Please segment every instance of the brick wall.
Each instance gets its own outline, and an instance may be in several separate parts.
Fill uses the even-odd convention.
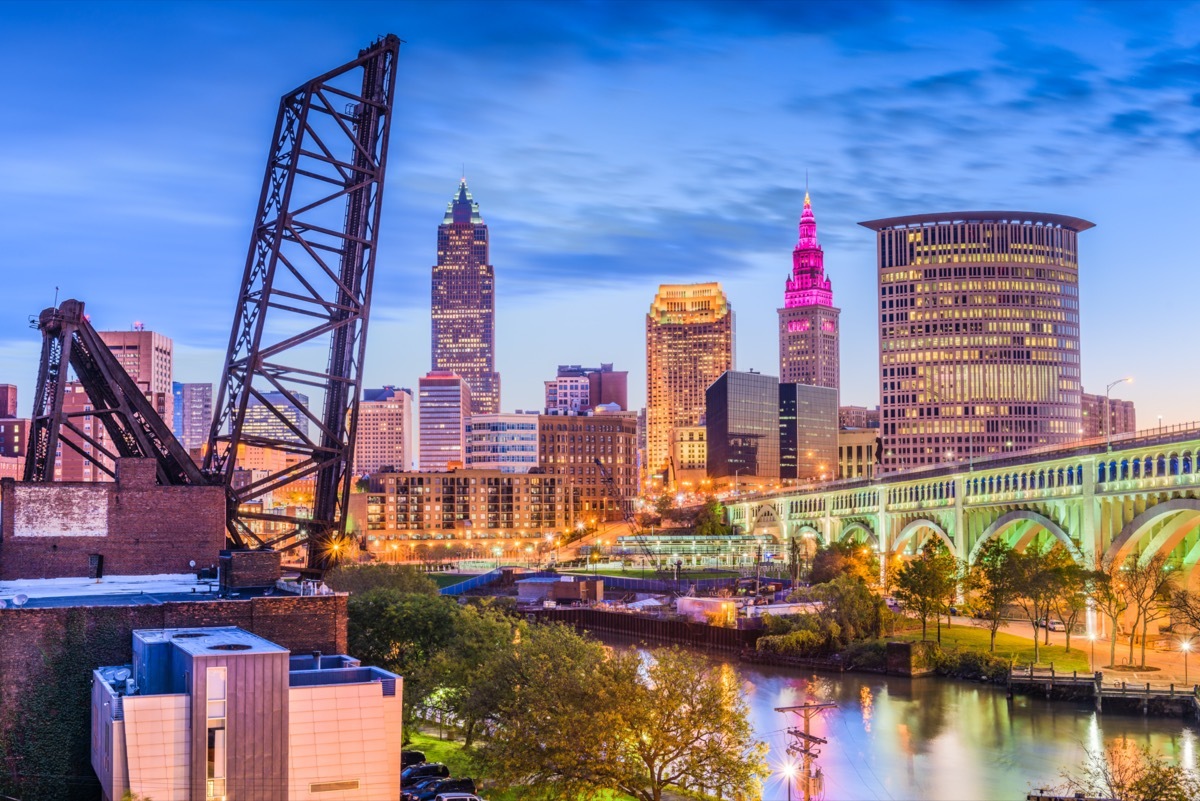
[[[117,483],[19,483],[7,478],[0,480],[0,580],[88,576],[90,555],[102,554],[105,575],[137,575],[191,572],[190,560],[200,567],[214,566],[225,543],[225,495],[222,487],[170,487],[156,485],[154,460],[120,459]]]
[[[25,798],[54,799],[99,798],[99,788],[90,765],[90,671],[97,667],[131,662],[133,629],[203,626],[238,626],[301,654],[319,650],[327,654],[346,652],[347,600],[346,595],[301,597],[273,596],[247,599],[168,603],[157,605],[0,609],[0,741],[18,744],[0,763],[0,793],[6,787],[23,790]],[[12,772],[47,777],[41,784],[17,783]],[[52,777],[73,777],[67,784]],[[49,707],[39,700],[54,697]]]

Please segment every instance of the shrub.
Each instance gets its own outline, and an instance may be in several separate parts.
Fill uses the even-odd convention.
[[[976,651],[948,651],[938,648],[934,654],[934,666],[937,674],[968,679],[982,679],[992,682],[1001,682],[1007,678],[1009,665],[1006,660],[988,653]]]
[[[816,632],[805,630],[798,630],[787,634],[760,637],[755,648],[760,652],[788,656],[808,657],[824,653],[827,649],[827,642],[824,637]]]
[[[854,643],[842,653],[846,669],[884,670],[887,665],[887,643],[879,640]]]

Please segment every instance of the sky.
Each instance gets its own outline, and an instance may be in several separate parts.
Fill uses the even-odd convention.
[[[1113,395],[1136,401],[1140,427],[1199,420],[1194,328],[1200,288],[1195,239],[1200,181],[1200,3],[970,1],[788,2],[451,2],[73,3],[0,1],[0,67],[10,76],[0,131],[0,237],[6,313],[0,315],[0,381],[19,385],[23,415],[30,410],[41,340],[28,319],[61,298],[83,299],[97,329],[125,329],[137,321],[174,339],[176,380],[218,383],[280,95],[355,56],[359,49],[386,32],[403,38],[364,384],[413,386],[430,365],[429,295],[437,226],[462,174],[489,225],[497,288],[497,358],[504,410],[538,408],[556,365],[610,363],[629,372],[631,406],[645,404],[645,314],[660,282],[721,281],[736,313],[737,367],[778,374],[777,320],[807,180],[841,319],[842,404],[878,403],[875,248],[861,220],[938,211],[993,209],[1054,212],[1097,223],[1079,237],[1084,390],[1132,375]]]

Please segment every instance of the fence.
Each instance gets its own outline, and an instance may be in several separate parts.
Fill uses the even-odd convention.
[[[593,632],[621,635],[648,641],[673,643],[695,647],[739,652],[746,648],[753,649],[762,632],[758,630],[747,630],[719,627],[678,620],[670,620],[629,613],[590,609],[543,609],[530,613],[542,621],[560,622]]]

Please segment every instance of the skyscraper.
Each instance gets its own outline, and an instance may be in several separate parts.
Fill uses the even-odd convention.
[[[171,338],[155,332],[145,330],[138,322],[132,331],[100,331],[99,335],[128,374],[138,385],[165,423],[170,425],[174,419],[172,381],[173,345]]]
[[[794,383],[781,383],[779,387],[779,411],[781,478],[821,481],[837,477],[838,424],[837,389]]]
[[[652,473],[660,473],[669,466],[673,428],[700,425],[705,411],[705,390],[723,373],[734,368],[734,315],[718,282],[686,285],[660,285],[646,319],[647,367],[647,426],[646,469]]]
[[[838,389],[840,380],[839,320],[840,310],[833,306],[831,283],[824,273],[824,254],[817,238],[817,230],[809,196],[806,192],[799,228],[799,240],[793,251],[792,275],[786,282],[784,307],[779,309],[780,379],[781,383],[797,383]]]
[[[212,383],[189,383],[173,382],[174,408],[173,431],[188,452],[203,448],[207,442],[213,417],[212,401],[213,387]]]
[[[446,471],[452,463],[460,467],[465,466],[466,456],[465,423],[470,414],[472,393],[469,386],[464,379],[452,372],[446,371],[433,371],[419,379],[418,390],[419,424],[419,470],[424,471]]]
[[[538,466],[538,448],[539,418],[537,412],[519,412],[469,416],[466,421],[466,447],[465,466],[469,469],[499,470],[506,473],[525,473]]]
[[[291,428],[293,427],[307,437],[309,433],[309,419],[306,413],[309,398],[301,393],[292,393],[298,403],[294,403],[281,392],[263,392],[262,396],[270,407],[253,395],[248,402],[242,430],[242,441],[249,446],[277,447],[279,443],[300,442],[300,436]],[[286,423],[272,411],[271,406],[280,411],[286,419]]]
[[[622,410],[627,410],[627,371],[614,371],[612,363],[603,363],[598,367],[585,367],[578,365],[558,365],[556,379],[544,382],[545,394],[544,410],[549,414],[578,412],[608,404],[616,404]]]
[[[394,472],[410,471],[415,460],[413,395],[410,389],[385,386],[379,389],[363,389],[363,399],[359,406],[354,455],[354,473],[359,476],[372,474],[388,468]]]
[[[452,371],[464,379],[470,387],[472,406],[468,413],[496,413],[500,411],[500,376],[495,370],[495,319],[494,270],[489,261],[489,232],[463,178],[438,230],[438,253],[432,279],[432,371]]]
[[[1077,234],[1094,223],[1064,215],[1008,211],[941,213],[890,218],[860,223],[877,232],[880,332],[881,472],[1075,441],[1081,433],[1081,405]]]

